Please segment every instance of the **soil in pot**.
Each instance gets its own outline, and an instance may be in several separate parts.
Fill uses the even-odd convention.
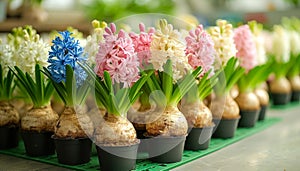
[[[211,138],[214,126],[209,126],[211,127],[197,128],[191,128],[186,139],[184,149],[189,150],[204,150],[208,148],[210,143]]]
[[[139,143],[136,144],[128,146],[97,146],[98,158],[100,166],[100,170],[103,171],[118,171],[122,170],[123,171],[127,171],[135,169],[136,164],[137,152],[139,144]]]
[[[0,144],[0,150],[3,150],[17,147],[19,142],[19,127],[17,126],[12,125],[10,126],[4,126],[0,127],[0,135],[1,139]]]
[[[91,152],[92,144],[91,140],[88,138],[78,138],[74,139],[68,138],[65,139],[53,137],[55,144],[57,155],[58,162],[62,164],[73,165],[77,165],[86,163],[90,161]]]
[[[52,141],[51,137],[53,134],[53,132],[43,132],[25,131],[21,131],[21,136],[24,142],[26,154],[33,157],[42,156],[51,155],[55,153],[55,148],[53,140]]]
[[[169,136],[159,136],[155,137],[149,137],[147,140],[149,156],[150,160],[154,162],[161,163],[173,163],[181,161],[184,149],[185,139],[186,141],[186,136],[173,136],[175,137]]]
[[[234,137],[236,130],[238,126],[238,123],[240,118],[224,119],[224,118],[222,119],[213,119],[213,121],[215,124],[216,125],[214,131],[213,129],[213,133],[212,137],[215,138],[224,138],[222,139],[230,138]]]

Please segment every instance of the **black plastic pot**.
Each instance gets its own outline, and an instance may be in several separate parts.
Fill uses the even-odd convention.
[[[273,102],[274,105],[285,105],[289,103],[291,99],[291,93],[271,93],[271,95]]]
[[[4,126],[0,127],[0,150],[8,149],[13,148],[18,146],[19,138],[19,127],[12,125],[14,126]]]
[[[58,161],[59,163],[69,165],[77,165],[86,163],[90,161],[92,143],[90,139],[88,138],[79,138],[75,139],[65,138],[56,138],[53,135],[52,138],[54,139],[56,150]]]
[[[21,131],[21,136],[24,142],[25,150],[27,155],[30,156],[34,157],[51,155],[55,153],[55,148],[53,140],[52,141],[51,137],[53,134],[53,132],[44,132],[26,131]]]
[[[187,137],[186,138],[184,149],[189,150],[204,150],[208,148],[209,146],[210,141],[212,134],[214,126],[209,126],[211,127],[197,128],[192,128],[189,132]]]
[[[182,160],[182,158],[186,136],[178,136],[174,137],[170,136],[167,137],[163,136],[158,136],[156,137],[150,137],[147,139],[149,156],[150,160],[154,162],[161,163],[173,163],[178,162]]]
[[[299,102],[300,100],[300,91],[293,91],[292,94],[291,101],[294,102]]]
[[[127,171],[135,169],[136,164],[137,152],[139,143],[137,143],[137,144],[129,146],[97,146],[98,158],[100,166],[100,170],[103,171]]]
[[[241,110],[240,111],[240,115],[241,117],[238,124],[238,127],[254,127],[256,123],[258,120],[260,110],[247,111]]]
[[[262,105],[260,110],[258,120],[261,121],[265,119],[266,113],[268,106],[266,105]]]
[[[236,130],[238,126],[238,123],[240,118],[236,118],[232,119],[213,119],[213,121],[215,125],[213,132],[212,138],[230,138],[234,137]]]

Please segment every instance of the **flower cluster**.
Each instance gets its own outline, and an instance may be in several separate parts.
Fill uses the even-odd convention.
[[[207,72],[212,69],[213,69],[213,65],[215,60],[216,54],[216,52],[214,48],[214,43],[212,39],[208,33],[204,30],[202,25],[198,25],[198,26],[194,31],[192,30],[190,31],[188,36],[185,38],[187,43],[186,50],[186,54],[188,57],[189,64],[195,69],[200,66],[201,66],[204,72],[202,74],[206,73]]]
[[[252,69],[253,67],[257,65],[256,56],[257,55],[256,46],[254,41],[253,36],[250,29],[248,25],[244,25],[240,26],[234,30],[234,40],[238,53],[237,51],[236,57],[239,59],[240,65],[248,71]]]
[[[155,30],[154,28],[150,28],[148,32],[149,33],[145,32],[145,26],[142,22],[140,25],[139,23],[140,34],[130,33],[129,36],[130,36],[132,40],[134,45],[135,51],[137,54],[140,64],[141,68],[142,67],[145,65],[149,64],[149,60],[151,56],[150,49],[151,44],[152,40],[152,35],[154,34]]]
[[[24,41],[16,51],[16,55],[13,56],[13,60],[16,61],[16,65],[23,71],[28,73],[32,76],[34,76],[35,69],[35,65],[38,64],[42,66],[46,66],[48,65],[47,61],[48,57],[48,52],[50,48],[50,46],[41,39],[40,40],[39,35],[36,35],[33,41],[26,37]]]
[[[110,27],[106,27],[103,35],[104,39],[104,42],[100,42],[98,52],[96,56],[96,65],[94,70],[98,76],[103,77],[104,71],[107,71],[110,75],[114,83],[122,83],[125,87],[129,87],[132,83],[137,81],[139,78],[139,64],[132,40],[125,31],[121,30],[116,35],[116,27],[114,24],[110,24]]]
[[[188,62],[188,59],[185,54],[185,46],[186,48],[184,41],[181,40],[181,36],[179,32],[173,28],[172,24],[168,24],[166,20],[161,20],[160,19],[159,24],[157,29],[152,37],[151,47],[150,48],[151,56],[149,60],[149,64],[150,62],[156,70],[163,71],[163,67],[165,63],[166,63],[168,59],[171,59],[172,63],[173,75],[173,80],[176,81],[180,79],[185,75],[186,75],[187,71],[191,69],[191,67]]]
[[[218,26],[211,27],[208,31],[212,37],[212,38],[214,42],[214,47],[222,63],[222,65],[226,64],[227,62],[230,58],[235,56],[237,52],[234,42],[233,36],[233,32],[232,25],[230,24],[225,20],[217,20],[216,25]]]
[[[88,61],[91,65],[95,64],[95,59],[99,49],[99,43],[104,40],[103,39],[104,28],[108,25],[104,22],[101,22],[101,24],[98,20],[94,20],[92,23],[94,29],[92,34],[87,37],[86,40],[86,44],[84,50],[84,52],[87,56],[88,54]]]
[[[75,75],[76,81],[78,86],[82,84],[82,82],[86,79],[87,75],[84,71],[77,63],[77,61],[80,62],[85,62],[87,59],[85,55],[83,55],[83,48],[80,46],[79,41],[74,39],[74,37],[71,37],[71,33],[68,31],[63,31],[65,32],[60,32],[60,36],[58,36],[52,41],[53,45],[51,47],[51,51],[49,51],[49,56],[48,61],[50,65],[48,66],[48,70],[49,70],[54,80],[59,83],[59,82],[67,80],[66,79],[66,70],[65,65],[69,65],[73,68]]]
[[[8,45],[9,44],[4,44],[0,38],[0,64],[2,65],[3,69],[4,75],[6,75],[9,69],[8,66],[12,67],[16,65],[14,64],[17,63],[13,60],[12,59],[14,51],[13,52],[12,46]]]
[[[284,63],[289,61],[290,57],[290,40],[289,35],[286,29],[285,30],[282,26],[276,25],[273,27],[272,40],[273,44],[272,45],[272,54],[274,54],[277,61],[277,62],[281,62]]]

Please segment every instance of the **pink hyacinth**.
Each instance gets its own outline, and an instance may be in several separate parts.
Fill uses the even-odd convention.
[[[139,78],[139,68],[138,70],[139,64],[138,59],[134,50],[134,45],[132,41],[124,31],[120,30],[118,34],[116,34],[116,27],[114,24],[110,24],[110,27],[106,27],[103,35],[104,41],[99,44],[99,50],[96,56],[96,65],[94,70],[98,76],[103,77],[104,71],[108,71],[112,79],[113,83],[123,83],[125,87],[129,87],[132,83],[137,81]]]
[[[257,55],[256,48],[256,47],[254,39],[250,29],[248,25],[244,25],[240,26],[234,30],[234,41],[236,45],[237,51],[238,51],[236,55],[239,60],[241,66],[247,70],[248,71],[250,70],[257,65],[256,58],[256,53]]]
[[[130,36],[132,40],[134,45],[135,51],[137,54],[140,64],[141,68],[142,67],[145,65],[149,64],[149,59],[151,55],[150,50],[150,48],[152,40],[152,35],[154,34],[155,30],[154,28],[150,28],[148,32],[148,34],[145,30],[145,25],[142,23],[139,24],[140,34],[130,33],[129,36]]]
[[[202,25],[198,25],[198,26],[195,30],[191,30],[188,35],[185,39],[187,43],[187,46],[185,51],[187,56],[188,56],[188,61],[189,63],[194,69],[200,66],[201,66],[204,72],[205,73],[212,69],[213,71],[213,65],[215,60],[216,54],[216,52],[214,48],[214,43],[212,39],[208,33],[204,30]]]

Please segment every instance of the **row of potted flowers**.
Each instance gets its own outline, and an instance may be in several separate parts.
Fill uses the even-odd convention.
[[[274,104],[286,104],[294,90],[293,100],[299,101],[299,60],[300,48],[295,42],[300,40],[300,35],[297,25],[300,21],[292,18],[283,20],[283,26],[274,26],[273,36],[264,32],[261,25],[253,21],[234,29],[231,24],[224,20],[217,20],[216,25],[205,30],[200,24],[186,34],[176,29],[164,19],[159,20],[156,28],[146,28],[144,24],[139,25],[140,33],[128,32],[121,29],[118,32],[114,23],[108,26],[105,22],[93,21],[94,32],[87,37],[85,47],[81,46],[76,34],[69,31],[59,32],[49,45],[43,41],[32,27],[16,28],[7,36],[7,42],[1,44],[0,59],[0,82],[0,132],[2,136],[1,149],[17,147],[18,143],[18,131],[20,126],[27,156],[36,156],[56,154],[60,163],[72,165],[87,163],[90,159],[92,142],[96,143],[101,170],[130,170],[134,168],[138,152],[147,152],[147,157],[156,162],[168,163],[181,161],[183,149],[198,150],[208,148],[210,138],[214,131],[214,137],[227,138],[233,137],[237,127],[253,127],[258,119],[263,121],[269,101],[268,92],[262,85],[268,79]],[[17,96],[22,96],[26,104],[16,110],[10,101]],[[272,49],[268,60],[263,40],[272,37]],[[63,103],[63,110],[53,110],[52,107],[58,99]],[[284,102],[281,97],[277,103],[277,95],[287,94]],[[290,78],[292,85],[285,79],[286,75]],[[280,87],[282,82],[287,82],[287,86]],[[283,50],[288,42],[289,48]],[[239,89],[232,89],[236,85]],[[283,37],[288,41],[282,41]],[[269,76],[274,73],[274,77]]]

